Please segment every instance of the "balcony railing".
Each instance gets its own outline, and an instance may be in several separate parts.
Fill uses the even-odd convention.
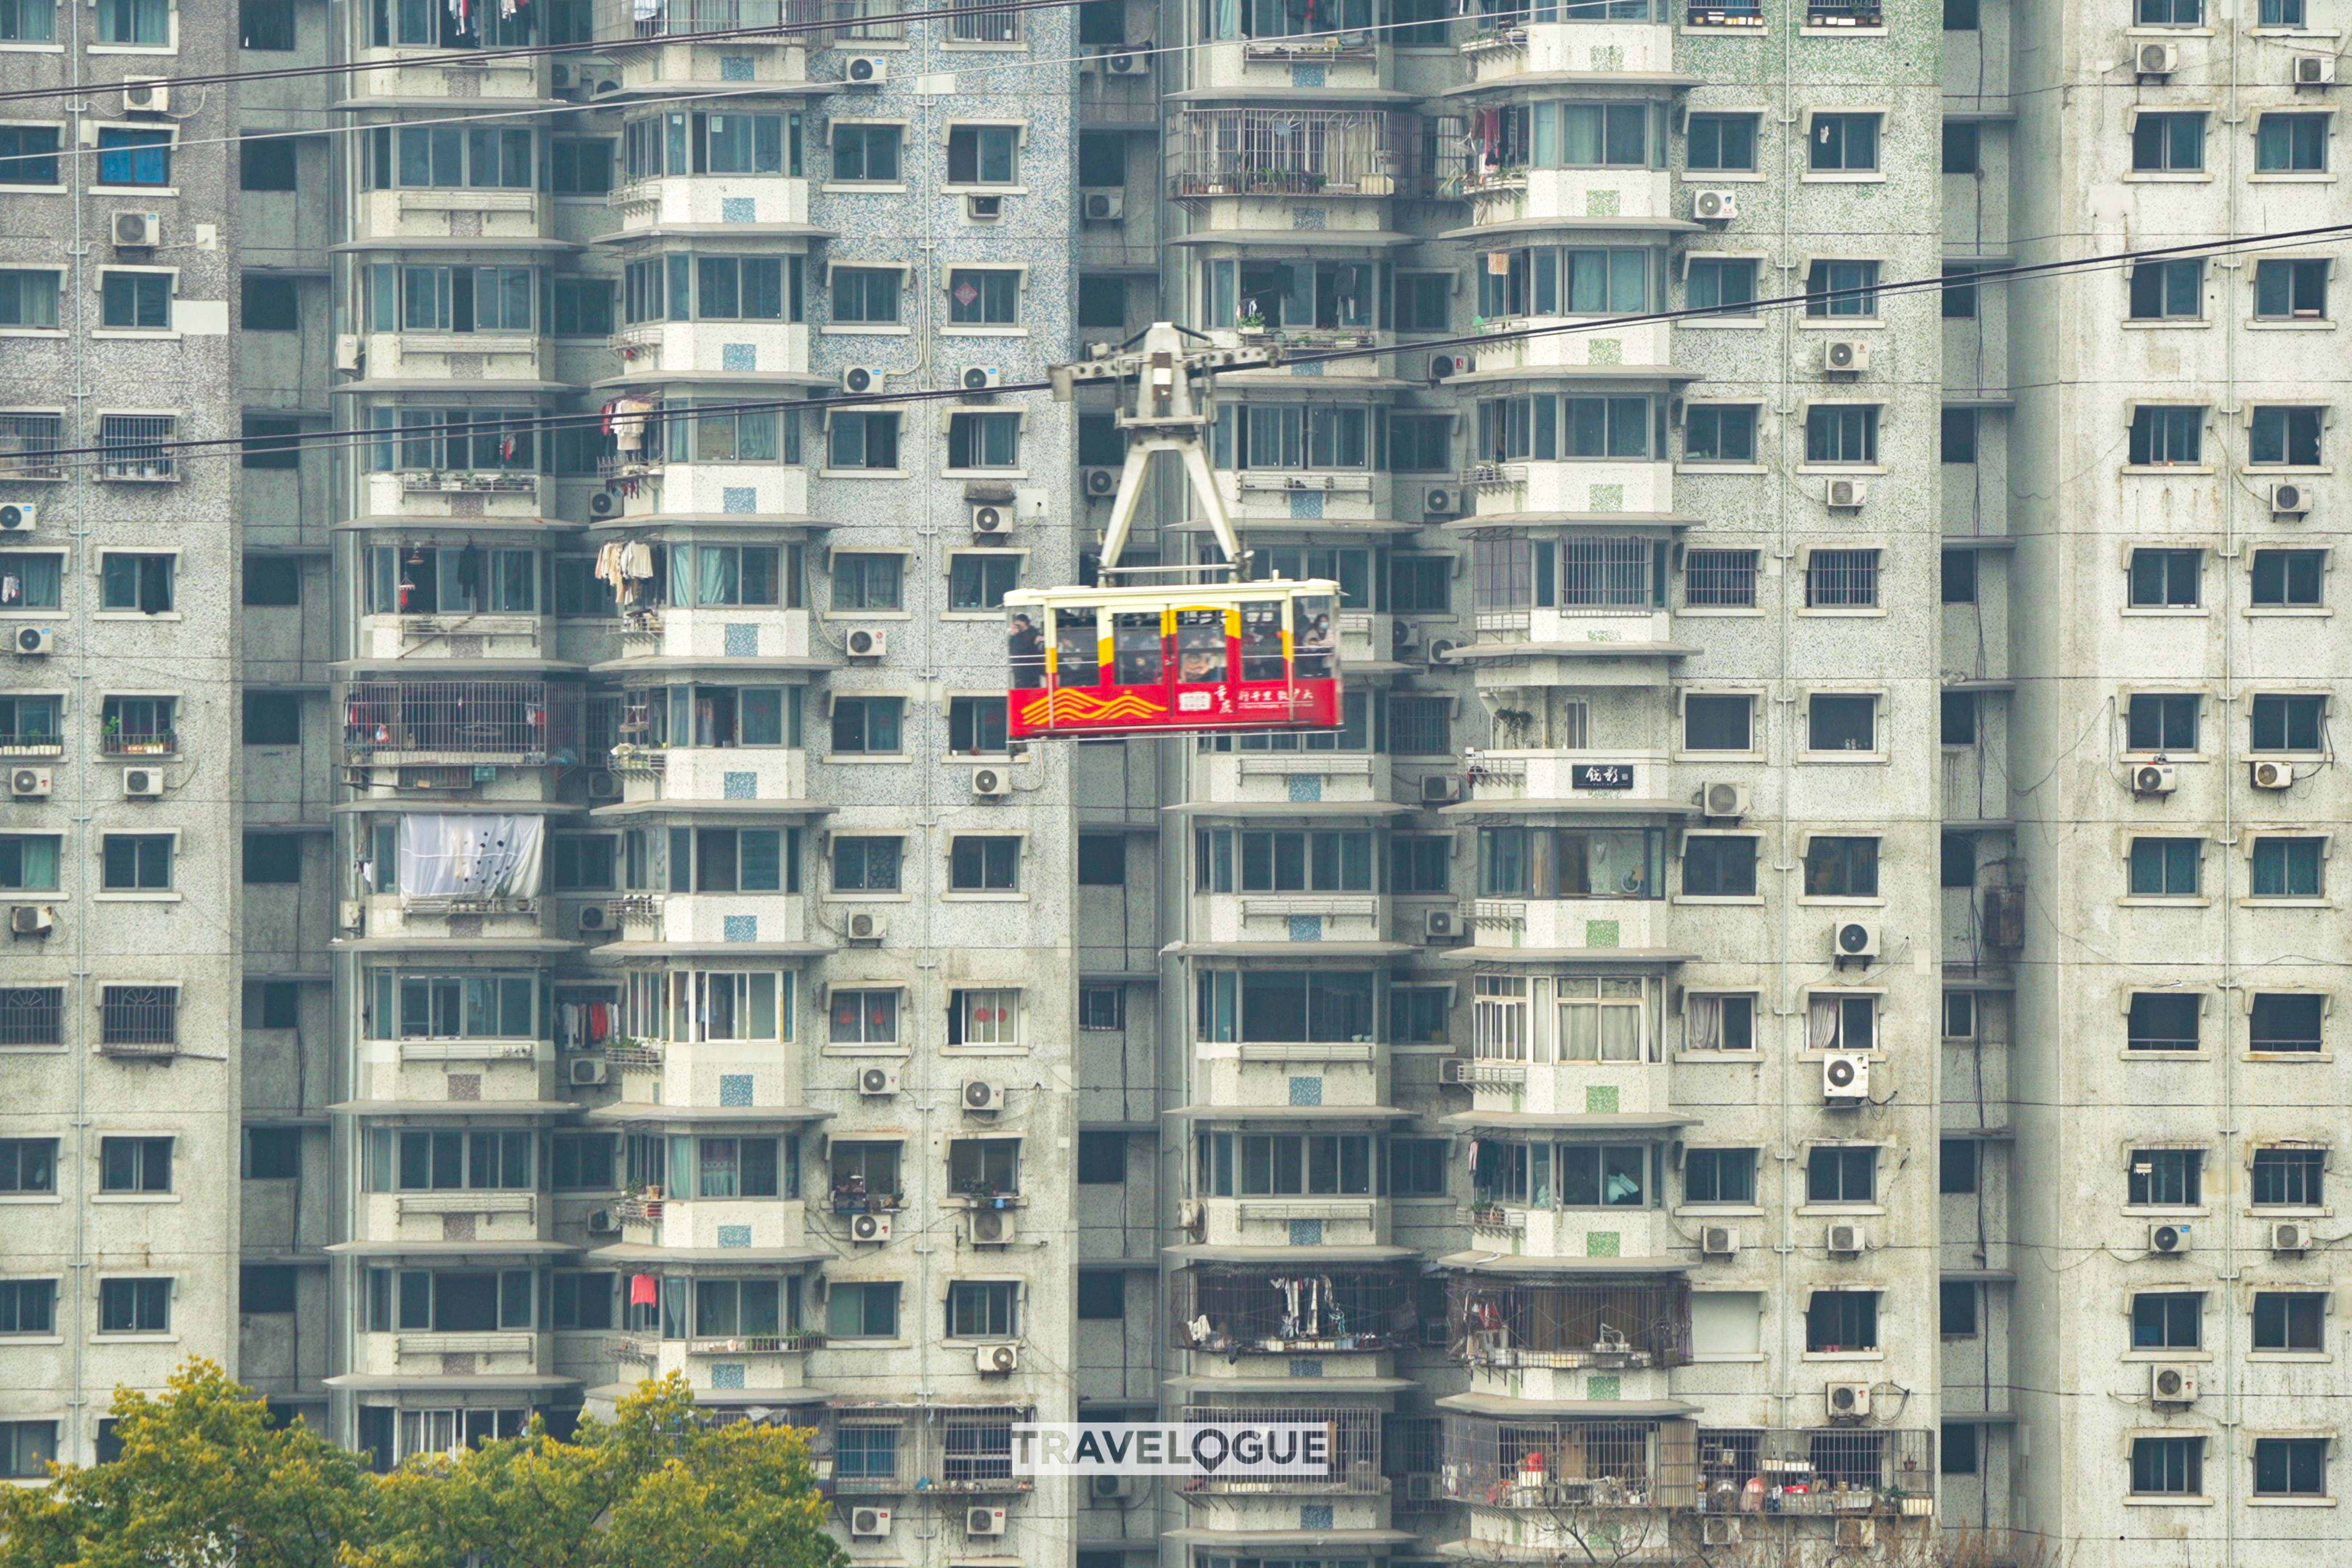
[[[676,35],[785,26],[806,27],[819,25],[840,8],[819,0],[625,0],[597,31],[615,42],[626,39],[656,40]],[[773,41],[815,47],[818,40],[804,33],[782,35]],[[755,38],[730,42],[760,42]]]
[[[1666,1510],[1822,1516],[1923,1515],[1932,1510],[1935,1468],[1931,1431],[1843,1426],[1806,1429],[1704,1428],[1684,1422],[1551,1420],[1447,1416],[1444,1430],[1441,1488],[1449,1500],[1558,1515],[1574,1510]]]
[[[346,688],[345,762],[361,764],[388,755],[408,760],[437,755],[482,762],[499,761],[520,765],[542,763],[572,745],[574,692],[538,681],[358,681]]]
[[[99,749],[102,755],[112,757],[173,754],[178,751],[175,731],[169,728],[134,728],[101,731]]]
[[[1179,112],[1175,121],[1171,193],[1181,198],[1214,195],[1387,195],[1423,194],[1425,169],[1419,154],[1423,143],[1416,116],[1375,110],[1288,110],[1267,109],[1218,109]]]
[[[1489,1367],[1668,1367],[1687,1364],[1691,1361],[1689,1287],[1685,1281],[1627,1278],[1559,1285],[1497,1285],[1459,1278],[1448,1287],[1448,1343],[1454,1359]]]
[[[824,1347],[825,1335],[816,1331],[794,1331],[788,1333],[723,1338],[698,1338],[687,1342],[688,1353],[698,1355],[740,1355],[796,1353]]]
[[[1170,1339],[1172,1348],[1223,1352],[1369,1352],[1406,1348],[1418,1343],[1413,1279],[1408,1271],[1379,1268],[1326,1269],[1202,1266],[1178,1271],[1170,1285]]]

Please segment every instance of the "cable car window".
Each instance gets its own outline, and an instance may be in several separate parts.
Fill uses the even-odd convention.
[[[1162,680],[1162,647],[1160,612],[1120,612],[1113,616],[1116,684],[1131,686],[1157,684]]]
[[[1094,608],[1055,609],[1057,685],[1066,686],[1099,684],[1101,677],[1098,661],[1097,613]]]
[[[1240,609],[1242,623],[1242,675],[1244,681],[1282,681],[1286,677],[1281,617],[1282,605],[1279,601],[1256,601],[1244,603]]]
[[[1178,612],[1177,647],[1181,684],[1220,684],[1227,679],[1227,655],[1223,612],[1212,609],[1191,609]]]
[[[1328,679],[1332,678],[1335,640],[1331,601],[1327,595],[1300,596],[1294,600],[1295,674],[1298,679]]]
[[[1043,686],[1045,662],[1043,633],[1029,612],[1016,611],[1010,616],[1008,625],[1008,647],[1012,673],[1012,685],[1016,689],[1032,689]]]

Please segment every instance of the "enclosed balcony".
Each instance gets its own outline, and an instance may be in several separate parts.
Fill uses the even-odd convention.
[[[366,827],[367,858],[360,868],[368,890],[364,900],[367,934],[377,941],[478,942],[492,949],[505,942],[536,942],[547,935],[544,865],[547,818],[536,811],[499,811],[494,803],[481,803],[489,809],[408,811],[374,816]],[[436,1020],[446,1012],[437,995],[429,1002]]]
[[[549,1337],[540,1331],[539,1296],[547,1287],[547,1278],[534,1268],[436,1268],[424,1265],[432,1248],[420,1243],[415,1257],[366,1268],[362,1276],[362,1324],[352,1370],[365,1376],[444,1379],[461,1384],[467,1379],[532,1379],[544,1375],[548,1363]],[[364,1244],[372,1252],[383,1250],[382,1244]]]
[[[1474,1249],[1508,1254],[1537,1267],[1545,1259],[1622,1258],[1656,1263],[1686,1246],[1661,1205],[1667,1138],[1694,1119],[1667,1113],[1620,1113],[1606,1110],[1551,1116],[1502,1111],[1448,1117],[1447,1127],[1475,1137],[1470,1222]]]
[[[1188,89],[1327,88],[1336,97],[1393,86],[1393,46],[1443,44],[1446,31],[1443,21],[1404,27],[1377,16],[1370,0],[1347,0],[1319,4],[1313,0],[1241,0],[1235,5],[1208,6],[1204,15],[1205,40],[1186,54]]]
[[[750,675],[740,680],[708,679],[625,689],[610,763],[621,777],[625,799],[615,816],[635,814],[667,804],[679,809],[732,802],[734,810],[805,808],[808,798],[803,734],[806,691],[800,684]]]
[[[353,522],[375,531],[414,520],[424,529],[441,518],[472,530],[509,521],[517,529],[535,531],[542,525],[547,485],[539,462],[541,408],[510,404],[499,407],[381,405],[362,416],[375,435],[364,447],[363,514]]]
[[[1425,197],[1435,195],[1433,162],[1425,156],[1419,116],[1388,110],[1179,109],[1171,125],[1170,194],[1178,200],[1201,201],[1222,197],[1264,198],[1286,204],[1298,198]]]
[[[1464,100],[1465,106],[1492,105],[1471,112],[1468,156],[1457,163],[1450,152],[1439,184],[1455,183],[1469,201],[1468,225],[1444,237],[1467,239],[1507,225],[1619,228],[1653,234],[1697,231],[1667,166],[1669,114],[1667,89],[1696,79],[1643,79],[1621,67],[1606,74],[1612,87],[1649,88],[1657,95],[1646,100],[1618,96],[1561,100],[1578,89],[1544,84],[1522,89],[1518,59],[1491,49],[1474,55],[1480,79]],[[1536,101],[1496,102],[1496,96],[1511,90],[1541,91]],[[1593,37],[1592,30],[1578,27],[1570,35],[1580,41]]]
[[[1646,1417],[1597,1420],[1497,1414],[1448,1414],[1444,1420],[1443,1486],[1447,1498],[1480,1509],[1572,1517],[1581,1510],[1657,1510],[1747,1515],[1924,1517],[1934,1511],[1934,1434],[1923,1429],[1848,1426],[1810,1428],[1706,1427],[1690,1419]],[[1479,1559],[1482,1542],[1513,1558],[1524,1558],[1524,1531],[1481,1527],[1475,1511],[1464,1555]]]
[[[897,0],[646,0],[641,5],[598,0],[594,27],[601,52],[609,55],[628,90],[645,90],[657,84],[742,82],[744,68],[733,62],[750,60],[750,80],[792,85],[806,83],[808,57],[834,40],[822,25],[840,21],[853,30],[875,26],[874,16],[896,15]],[[738,35],[698,42],[691,36],[714,32]],[[762,37],[759,28],[793,28]]]
[[[836,1497],[886,1497],[919,1490],[968,1496],[1018,1495],[1034,1489],[1034,1479],[1013,1469],[1013,1427],[1038,1418],[1034,1405],[936,1401],[919,1405],[881,1400],[835,1399],[818,1430],[817,1468],[821,1482]]]
[[[1631,1276],[1556,1283],[1456,1277],[1448,1287],[1448,1345],[1452,1358],[1483,1372],[1538,1369],[1655,1370],[1688,1364],[1691,1359],[1689,1287],[1681,1277]]]
[[[345,30],[341,58],[379,68],[351,72],[344,107],[364,109],[380,104],[390,109],[415,100],[462,99],[480,108],[557,107],[545,98],[543,61],[535,56],[499,53],[542,44],[543,6],[520,6],[509,13],[499,6],[452,7],[420,0],[386,0],[385,4],[352,7],[340,16]],[[500,57],[477,60],[466,58],[478,50]]]
[[[546,1239],[538,1172],[541,1135],[533,1127],[477,1128],[372,1127],[365,1132],[366,1185],[358,1217],[360,1233],[374,1241],[426,1244],[468,1241],[492,1252],[509,1246],[530,1247]]]
[[[735,403],[773,399],[781,389],[764,373],[781,363],[805,365],[803,328],[772,327],[739,336],[737,363],[762,373],[755,385],[731,372],[713,379],[728,381],[731,388],[693,397],[672,388],[660,395],[627,391],[606,406],[607,431],[596,432],[596,471],[605,483],[604,494],[592,501],[593,513],[611,525],[666,520],[740,519],[733,527],[803,526],[809,521],[803,440],[807,421],[799,408],[736,410]],[[698,326],[678,328],[680,351],[723,362],[727,345],[710,343]],[[645,353],[646,345],[673,341],[641,335],[670,328],[641,323],[614,340],[624,354]],[[724,411],[697,405],[727,405]]]
[[[528,535],[469,531],[461,536],[415,535],[396,542],[372,542],[362,547],[363,598],[357,658],[363,660],[536,660],[548,656],[551,634],[549,554]]]
[[[653,536],[612,542],[599,551],[598,568],[624,620],[623,660],[815,659],[811,612],[807,605],[802,543],[747,542],[741,530],[700,531],[676,526]]]
[[[1507,523],[1534,514],[1591,513],[1597,522],[1625,516],[1673,519],[1673,473],[1667,439],[1668,397],[1660,391],[1627,389],[1568,392],[1499,390],[1477,399],[1470,459],[1460,479],[1475,496],[1476,514]]]
[[[1384,1127],[1406,1114],[1388,1107],[1195,1107],[1203,1125],[1195,1134],[1194,1191],[1200,1206],[1192,1235],[1211,1248],[1264,1248],[1266,1260],[1277,1258],[1286,1246],[1342,1249],[1317,1255],[1331,1262],[1383,1263],[1411,1256],[1410,1249],[1389,1246],[1391,1215],[1374,1179],[1375,1163],[1388,1157]],[[1256,1261],[1227,1256],[1223,1261]]]
[[[1475,952],[1490,947],[1566,952],[1587,950],[1597,963],[1620,952],[1628,964],[1665,962],[1675,915],[1665,900],[1665,854],[1671,826],[1660,821],[1620,826],[1513,824],[1479,828],[1479,893],[1470,910]],[[1679,816],[1679,810],[1649,807],[1651,815]],[[1563,809],[1543,802],[1541,816]]]
[[[1386,1496],[1390,1484],[1382,1464],[1381,1411],[1364,1407],[1323,1405],[1193,1405],[1180,1408],[1174,1419],[1183,1426],[1220,1427],[1233,1435],[1246,1430],[1265,1435],[1268,1464],[1261,1474],[1240,1463],[1181,1481],[1179,1488],[1188,1502],[1215,1504],[1255,1497],[1282,1498],[1375,1499]],[[1310,1464],[1300,1433],[1280,1429],[1301,1426],[1319,1429],[1323,1463]]]
[[[349,682],[343,693],[345,721],[341,760],[348,766],[382,767],[448,765],[531,767],[579,760],[583,694],[576,686],[533,680],[362,680]]]
[[[1384,1352],[1414,1348],[1423,1342],[1416,1305],[1418,1269],[1402,1266],[1317,1266],[1310,1269],[1197,1263],[1172,1275],[1170,1285],[1169,1324],[1171,1348],[1217,1354],[1310,1354]]]
[[[1684,0],[1474,0],[1458,47],[1472,63],[1475,82],[1506,81],[1514,77],[1573,72],[1619,71],[1654,78],[1673,71],[1674,25],[1680,20]]]
[[[790,226],[792,237],[803,243],[814,234],[808,227],[809,185],[804,174],[809,118],[793,99],[766,98],[760,88],[729,87],[727,100],[710,108],[678,109],[630,118],[624,124],[616,181],[606,200],[622,219],[618,232],[603,237],[603,243],[627,245],[634,236],[723,221],[730,211],[762,238],[780,237],[777,226]],[[716,77],[717,61],[737,40],[702,46],[697,52],[698,67]],[[777,93],[820,89],[775,79]],[[678,321],[692,315],[680,299],[670,312]],[[633,281],[629,287],[638,303],[646,300],[644,284]],[[630,75],[642,75],[640,61],[626,61]],[[672,59],[685,59],[683,51],[664,49]],[[784,57],[771,57],[771,63],[791,62]],[[790,257],[797,270],[803,256]]]

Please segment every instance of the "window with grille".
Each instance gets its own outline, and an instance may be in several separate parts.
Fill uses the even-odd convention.
[[[1594,538],[1572,535],[1560,543],[1561,580],[1559,604],[1563,609],[1621,609],[1653,605],[1662,599],[1662,543],[1643,538]]]
[[[176,438],[176,416],[170,416],[107,415],[100,417],[99,475],[103,479],[166,480],[177,479],[176,453],[166,445]]]
[[[58,986],[0,987],[0,1046],[43,1046],[63,1044],[63,988]]]
[[[0,479],[60,479],[65,471],[58,454],[62,447],[62,415],[52,413],[0,412]],[[5,275],[0,275],[0,303],[5,303]],[[4,312],[0,312],[0,325],[7,325]]]
[[[1880,552],[1874,549],[1814,550],[1806,560],[1806,605],[1812,608],[1874,607],[1879,604]]]
[[[1387,708],[1387,749],[1394,755],[1451,755],[1450,721],[1453,700],[1443,696],[1411,696],[1400,694],[1391,696]]]
[[[1078,1026],[1082,1031],[1101,1032],[1115,1032],[1124,1028],[1124,989],[1117,986],[1085,986],[1079,992]]]

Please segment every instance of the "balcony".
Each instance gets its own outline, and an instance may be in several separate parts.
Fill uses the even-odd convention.
[[[1255,1497],[1378,1497],[1385,1494],[1391,1485],[1382,1467],[1381,1413],[1376,1409],[1345,1406],[1289,1407],[1188,1405],[1175,1416],[1182,1425],[1255,1428],[1303,1423],[1322,1428],[1328,1448],[1328,1464],[1320,1474],[1254,1475],[1227,1469],[1183,1479],[1180,1487],[1188,1500]],[[1278,1451],[1279,1433],[1269,1446]]]
[[[1268,1268],[1199,1265],[1178,1271],[1170,1282],[1171,1347],[1217,1354],[1379,1352],[1413,1348],[1421,1342],[1415,1303],[1415,1274],[1406,1268],[1346,1268],[1316,1269],[1317,1289],[1300,1292],[1297,1279]]]
[[[1569,810],[1583,807],[1617,814],[1645,810],[1683,810],[1673,783],[1671,766],[1664,752],[1637,751],[1472,749],[1465,752],[1464,778],[1473,805],[1512,803]]]
[[[1445,1416],[1440,1483],[1447,1500],[1483,1508],[1573,1518],[1573,1510],[1654,1510],[1823,1517],[1923,1517],[1932,1513],[1934,1489],[1933,1432],[1886,1427],[1706,1428],[1688,1422],[1527,1419],[1450,1415]],[[1475,1517],[1467,1556],[1477,1557],[1481,1534]],[[1535,1542],[1488,1540],[1490,1546],[1533,1545]]]
[[[646,6],[617,7],[597,20],[600,41],[609,46],[663,41],[679,35],[770,27],[817,28],[829,21],[867,16],[875,7],[835,0],[664,0],[646,15]],[[823,44],[824,35],[801,32],[765,41],[806,47]],[[724,40],[729,48],[764,41],[753,37]]]
[[[1563,1285],[1496,1283],[1463,1276],[1449,1283],[1447,1343],[1452,1359],[1481,1370],[1560,1369],[1628,1370],[1687,1365],[1691,1361],[1689,1286],[1685,1280],[1643,1277]]]
[[[1307,799],[1381,806],[1390,802],[1390,763],[1387,755],[1328,752],[1194,752],[1192,758],[1192,800],[1199,804],[1277,805]]]
[[[504,765],[536,766],[574,753],[578,742],[579,694],[575,689],[537,681],[353,681],[344,691],[346,719],[341,761],[352,766]]]
[[[169,727],[110,728],[101,732],[99,748],[100,754],[111,758],[175,755],[179,749],[177,732]]]
[[[1172,127],[1171,195],[1183,201],[1220,196],[1299,197],[1379,197],[1427,195],[1429,171],[1421,166],[1418,120],[1410,114],[1371,110],[1240,109],[1179,110]]]

